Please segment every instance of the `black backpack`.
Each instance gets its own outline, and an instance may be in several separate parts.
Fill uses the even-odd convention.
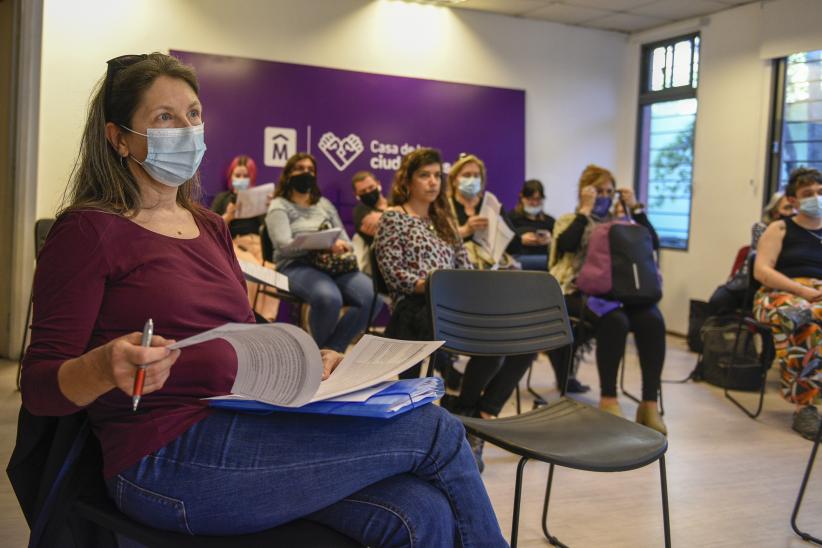
[[[749,330],[744,323],[740,328],[740,319],[735,316],[714,316],[707,319],[700,330],[702,349],[697,365],[696,376],[716,386],[733,390],[756,391],[760,389],[762,380],[762,367],[758,347],[764,351],[767,343],[756,333]]]

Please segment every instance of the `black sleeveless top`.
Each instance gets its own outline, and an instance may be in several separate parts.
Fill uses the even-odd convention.
[[[791,219],[785,219],[786,232],[782,244],[782,248],[775,267],[777,271],[791,278],[804,277],[822,279],[822,229],[810,231],[800,226]]]

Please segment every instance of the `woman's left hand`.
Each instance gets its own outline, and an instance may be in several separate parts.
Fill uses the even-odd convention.
[[[338,240],[331,246],[331,252],[336,255],[342,254],[351,250],[351,248],[347,242],[343,240]]]
[[[637,204],[635,196],[633,189],[622,187],[617,189],[620,194],[621,199],[624,203],[627,208],[633,209]]]
[[[323,349],[320,351],[323,363],[323,373],[322,380],[328,379],[329,377],[342,360],[344,356],[338,352],[328,349]]]

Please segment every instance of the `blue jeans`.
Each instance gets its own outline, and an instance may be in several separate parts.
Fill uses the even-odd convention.
[[[291,292],[310,304],[309,324],[314,340],[320,348],[328,348],[340,352],[344,352],[353,339],[365,330],[368,322],[368,315],[373,295],[372,280],[360,271],[333,276],[314,267],[300,262],[294,262],[285,266],[282,271],[289,279],[289,285]],[[340,312],[344,304],[349,308],[340,319]]]
[[[216,411],[165,447],[143,458],[139,463],[107,481],[109,493],[120,510],[136,520],[156,528],[197,535],[233,535],[263,530],[303,517],[327,525],[369,546],[471,547],[478,546],[506,546],[460,422],[437,406],[427,405],[390,420],[332,416],[274,413],[263,416]]]
[[[547,265],[548,259],[547,255],[514,255],[514,258],[521,263],[523,270],[532,270],[547,271]]]

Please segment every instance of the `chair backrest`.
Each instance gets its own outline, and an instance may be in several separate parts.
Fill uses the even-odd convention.
[[[457,353],[472,355],[509,355],[526,354],[555,349],[571,344],[574,338],[568,319],[563,295],[557,280],[546,272],[526,271],[441,270],[433,273],[429,282],[429,295],[435,339],[446,341],[442,349]]]
[[[36,221],[35,226],[35,257],[37,257],[45,242],[50,231],[56,220],[52,218],[44,218]]]
[[[377,294],[388,295],[390,291],[382,274],[376,257],[375,246],[371,245],[369,248],[369,260],[371,267],[371,277],[372,275],[374,293]]]
[[[273,253],[274,251],[272,242],[267,229],[266,223],[262,223],[260,227],[260,235],[262,251],[262,255],[264,260],[269,262],[273,262]]]

